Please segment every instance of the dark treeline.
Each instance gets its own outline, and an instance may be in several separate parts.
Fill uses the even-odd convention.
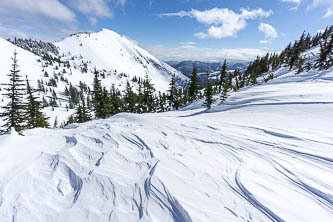
[[[289,44],[280,54],[274,53],[268,53],[263,57],[259,57],[249,65],[247,69],[244,74],[240,80],[242,86],[253,85],[257,83],[257,79],[267,72],[276,70],[278,68],[282,67],[286,67],[290,70],[297,70],[297,74],[305,71],[309,71],[313,69],[321,70],[330,68],[333,64],[333,26],[325,28],[325,31],[318,33],[312,38],[309,33],[306,35],[304,31],[300,38],[300,39],[294,42]],[[311,54],[306,56],[302,54],[308,50],[318,46],[320,47],[320,53],[318,58],[314,61],[310,61],[310,57],[315,55]],[[267,81],[274,76],[270,76],[264,81]]]
[[[231,73],[226,73],[226,61],[221,69],[221,70],[219,83],[214,90],[210,90],[210,83],[206,84],[205,94],[206,102],[203,104],[210,109],[212,102],[212,93],[220,93],[220,100],[222,104],[227,99],[229,91],[237,91],[241,88],[257,84],[260,77],[265,76],[263,80],[266,82],[274,78],[274,71],[282,67],[286,67],[290,70],[296,70],[296,74],[313,69],[318,70],[324,70],[333,66],[333,26],[325,28],[325,31],[318,33],[312,37],[304,31],[299,40],[289,44],[280,54],[276,53],[268,53],[263,57],[259,57],[251,63],[249,65],[244,73],[240,73],[238,69]],[[312,52],[310,55],[303,55],[306,51],[319,46],[320,48],[320,55],[313,61],[310,60],[315,56]],[[206,81],[210,82],[209,75],[207,72]]]

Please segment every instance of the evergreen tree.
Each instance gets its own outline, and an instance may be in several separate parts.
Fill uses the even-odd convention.
[[[107,102],[106,104],[107,94],[106,96],[103,92],[103,89],[101,83],[101,82],[98,77],[98,73],[96,69],[95,71],[95,75],[94,79],[93,88],[92,103],[96,118],[100,118],[104,119],[107,118],[107,113],[106,108]]]
[[[76,123],[76,121],[74,115],[71,115],[67,121],[67,123],[66,121],[64,125],[66,126]],[[57,126],[53,127],[56,128],[56,127]]]
[[[209,72],[207,72],[206,75],[206,85],[204,93],[206,99],[205,100],[204,106],[208,108],[209,109],[210,109],[213,102],[213,91],[212,84],[209,78]]]
[[[220,98],[222,104],[225,100],[226,102],[226,100],[228,97],[228,90],[226,86],[224,86],[222,91],[221,93],[221,97]]]
[[[148,74],[146,74],[145,80],[143,83],[144,88],[143,95],[143,99],[145,112],[151,112],[155,111],[154,90],[155,92],[155,90],[149,78]]]
[[[112,116],[123,111],[123,102],[121,98],[121,93],[116,89],[114,84],[113,84],[111,89],[110,96],[110,101],[109,108],[111,108],[110,112]]]
[[[189,100],[192,102],[198,99],[198,94],[200,86],[198,77],[197,73],[197,69],[194,65],[193,70],[193,72],[192,73],[188,90]]]
[[[328,42],[328,40],[327,40],[322,43],[320,43],[320,54],[318,59],[317,60],[316,66],[320,69],[327,69],[333,65],[332,58],[333,60],[333,34]]]
[[[136,112],[136,103],[137,97],[135,93],[133,91],[132,87],[129,82],[127,80],[125,93],[124,97],[124,101],[125,111],[128,112],[132,113]]]
[[[167,102],[168,104],[167,99],[168,101],[166,94],[164,93],[159,92],[158,101],[158,110],[156,111],[161,112],[165,112],[167,109]]]
[[[24,81],[19,73],[21,72],[18,68],[17,52],[15,50],[12,60],[13,60],[12,69],[10,70],[10,74],[8,74],[9,78],[9,84],[3,84],[7,87],[3,89],[7,92],[4,95],[11,101],[5,106],[3,106],[4,112],[0,114],[0,117],[4,117],[4,124],[2,127],[4,132],[8,132],[13,128],[17,131],[23,130],[26,126],[26,113],[25,111],[26,105],[23,101],[23,97],[25,94]]]
[[[223,87],[224,82],[227,74],[227,62],[228,61],[224,60],[224,63],[221,70],[220,76],[219,87],[219,88],[220,93]]]
[[[82,123],[90,121],[92,119],[90,114],[86,106],[84,105],[86,104],[79,104],[76,110],[76,112],[74,118],[74,122],[78,123]]]
[[[139,86],[138,90],[137,103],[137,109],[136,107],[137,111],[135,112],[139,113],[143,113],[145,109],[144,106],[144,100],[143,89],[143,85],[142,80],[141,82],[139,78],[138,82]]]
[[[58,117],[56,116],[53,126],[53,128],[58,128]]]
[[[169,85],[170,86],[169,91],[169,97],[168,95],[169,105],[170,107],[175,109],[178,110],[180,106],[180,102],[181,96],[177,87],[177,79],[175,73],[172,76],[171,81]]]
[[[28,95],[27,102],[28,100],[26,108],[28,123],[27,128],[48,128],[49,126],[47,119],[48,120],[41,111],[41,104],[33,94],[33,92],[32,88],[31,88],[27,77],[26,76],[26,80],[27,94]]]

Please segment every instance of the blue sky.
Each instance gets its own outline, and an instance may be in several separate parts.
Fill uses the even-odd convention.
[[[66,36],[72,33],[82,31],[98,31],[103,28],[111,29],[134,40],[157,56],[165,60],[184,60],[188,59],[201,60],[218,60],[224,57],[232,59],[252,59],[258,54],[262,54],[268,51],[279,51],[291,41],[297,39],[304,30],[313,34],[329,25],[333,25],[333,0],[232,0],[99,0],[0,0],[0,36],[4,38],[17,36],[37,38],[47,40],[55,40]]]

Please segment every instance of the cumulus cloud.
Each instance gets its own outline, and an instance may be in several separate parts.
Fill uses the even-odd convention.
[[[235,49],[227,49],[205,48],[197,47],[194,45],[182,45],[178,47],[171,48],[162,46],[161,44],[157,46],[142,46],[149,51],[154,55],[164,61],[183,61],[188,60],[201,61],[214,62],[221,61],[225,59],[246,61],[250,61],[254,60],[258,56],[263,56],[268,52],[260,49],[247,48]]]
[[[110,8],[109,9],[108,3],[111,0],[70,0],[69,2],[70,6],[74,8],[83,14],[88,16],[103,17],[112,17],[113,15]]]
[[[30,36],[24,32],[17,30],[5,27],[0,27],[0,36],[4,37],[5,38],[12,38],[16,37],[21,38],[30,38]]]
[[[205,38],[211,38],[220,39],[228,37],[235,37],[240,30],[244,29],[247,25],[247,20],[252,19],[263,17],[268,17],[273,14],[273,10],[266,11],[260,8],[255,10],[250,10],[242,8],[239,14],[230,9],[226,8],[215,8],[211,9],[202,11],[194,9],[190,11],[182,11],[174,13],[166,13],[160,14],[157,16],[168,17],[172,16],[181,17],[188,17],[196,19],[200,23],[205,24],[210,26],[206,32],[200,32],[195,34],[196,37],[204,39]]]
[[[263,32],[266,38],[268,39],[272,39],[277,38],[278,34],[276,30],[272,25],[264,23],[260,23],[259,27],[258,28],[259,31]]]
[[[36,0],[0,0],[0,15],[12,16],[17,18],[19,16],[27,18],[42,16],[51,19],[64,23],[69,22],[73,22],[76,17],[74,13],[66,6],[57,0],[42,0],[44,1]]]
[[[44,0],[0,0],[0,26],[2,30],[6,29],[11,30],[10,33],[16,33],[23,37],[23,32],[29,33],[34,36],[45,39],[45,36],[49,36],[53,39],[57,38],[80,31],[84,31],[80,27],[80,21],[77,16],[78,13],[85,15],[87,19],[92,26],[96,26],[99,18],[113,18],[113,10],[117,7],[122,7],[126,5],[127,0]],[[12,36],[1,30],[0,35],[3,37]]]
[[[15,33],[22,37],[27,36],[23,33],[29,33],[29,35],[38,35],[41,39],[48,35],[53,37],[62,36],[68,33],[72,33],[79,30],[78,23],[75,12],[59,0],[14,0],[0,0],[0,25],[4,31],[4,29],[8,29],[10,34],[7,34],[2,31],[0,34],[3,37],[11,37]]]
[[[119,6],[124,7],[127,1],[128,0],[69,0],[68,3],[72,8],[86,16],[88,20],[92,26],[96,26],[98,22],[98,18],[112,18],[114,14],[113,11],[114,8]]]

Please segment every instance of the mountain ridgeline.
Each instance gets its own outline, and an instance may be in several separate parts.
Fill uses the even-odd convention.
[[[35,121],[45,122],[48,118],[43,115],[51,115],[53,124],[45,124],[41,126],[63,127],[69,124],[85,122],[96,118],[101,120],[122,112],[138,113],[155,112],[163,112],[183,108],[200,99],[205,98],[204,106],[210,109],[218,96],[223,104],[230,94],[246,87],[267,82],[275,78],[274,72],[280,68],[295,70],[295,74],[313,70],[321,70],[330,68],[333,64],[333,26],[313,37],[304,32],[300,39],[290,44],[280,53],[268,53],[263,57],[259,57],[243,70],[237,68],[231,71],[227,61],[212,68],[206,67],[205,82],[201,81],[199,71],[195,64],[191,67],[192,71],[188,78],[179,72],[152,56],[144,50],[135,45],[133,41],[108,30],[104,30],[99,33],[83,33],[74,35],[54,44],[31,40],[18,39],[10,40],[14,47],[7,42],[7,46],[12,49],[20,48],[14,55],[11,66],[20,67],[20,59],[15,58],[22,53],[23,64],[28,56],[34,55],[36,63],[32,72],[27,77],[27,82],[34,82],[36,86],[32,89],[27,86],[23,89],[23,80],[19,74],[13,77],[13,73],[17,74],[21,71],[25,76],[28,69],[20,70],[16,69],[11,71],[12,75],[9,79],[10,83],[1,91],[4,97],[2,103],[3,131],[7,132],[13,127],[19,130],[35,127],[28,122],[27,114],[32,102],[27,98],[21,98],[26,90],[38,95],[39,102],[35,103]],[[17,82],[21,91],[10,94]],[[16,94],[21,96],[14,105],[12,101]],[[20,125],[16,124],[14,120],[24,118]],[[45,112],[41,116],[40,112]]]
[[[218,72],[223,64],[222,62],[211,62],[191,61],[183,61],[181,62],[166,62],[170,65],[187,76],[190,77],[194,66],[197,68],[197,72],[205,74],[207,71],[211,73]],[[245,70],[249,63],[250,62],[228,60],[228,70],[234,70],[238,69],[241,70]]]

